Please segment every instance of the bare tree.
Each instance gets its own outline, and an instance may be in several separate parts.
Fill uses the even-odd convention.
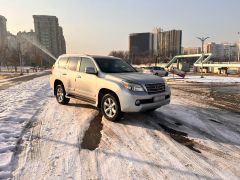
[[[110,52],[109,55],[109,56],[113,56],[121,58],[127,60],[129,59],[129,52],[127,51],[116,51],[114,50]]]

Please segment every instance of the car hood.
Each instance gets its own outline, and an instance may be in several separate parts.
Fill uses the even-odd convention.
[[[164,82],[163,78],[160,77],[155,75],[147,74],[136,72],[137,73],[133,72],[135,73],[114,73],[108,74],[104,77],[107,79],[119,81],[125,81],[133,83],[142,84],[151,84],[160,83],[164,83]]]

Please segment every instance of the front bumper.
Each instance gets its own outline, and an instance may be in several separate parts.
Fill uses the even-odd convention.
[[[169,88],[170,87],[167,87],[165,92],[154,94],[147,94],[146,92],[142,93],[136,93],[128,91],[124,91],[119,97],[121,109],[122,112],[135,112],[146,111],[152,109],[158,108],[164,105],[166,105],[170,103],[171,92]],[[136,102],[137,100],[141,103],[138,105],[136,105]],[[158,98],[158,100],[155,99]]]

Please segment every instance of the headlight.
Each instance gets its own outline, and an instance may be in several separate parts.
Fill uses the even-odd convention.
[[[132,91],[143,92],[144,90],[142,86],[138,84],[131,83],[125,82],[123,82],[124,87]]]

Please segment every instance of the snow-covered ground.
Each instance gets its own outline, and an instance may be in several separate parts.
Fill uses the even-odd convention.
[[[11,177],[17,179],[125,179],[240,179],[239,167],[240,161],[240,115],[195,102],[189,99],[189,94],[181,91],[173,90],[173,97],[170,105],[165,106],[150,114],[144,113],[127,114],[118,122],[112,122],[100,117],[102,127],[99,146],[94,150],[85,149],[81,145],[87,131],[91,128],[96,131],[91,125],[98,113],[96,109],[77,100],[71,100],[69,105],[64,106],[57,103],[50,90],[47,75],[1,91],[0,129],[1,147],[4,151],[0,151],[0,179]],[[98,135],[97,131],[93,138]]]
[[[49,77],[45,76],[26,82],[22,83],[0,91],[0,178],[6,178],[11,176],[11,172],[14,167],[13,157],[20,139],[24,136],[24,130],[26,126],[36,115],[43,106],[47,99],[50,92],[49,83],[48,81]]]
[[[171,80],[172,79],[178,81],[192,82],[207,83],[240,83],[240,77],[229,77],[217,76],[213,76],[211,75],[212,76],[207,75],[209,76],[204,76],[204,78],[202,78],[199,76],[186,75],[185,78],[182,78],[176,75],[175,74],[174,78],[172,74],[170,75],[169,76],[165,78],[169,80]]]
[[[23,75],[15,77],[5,79],[1,79],[0,82],[1,83],[7,82],[13,80],[22,79],[20,78],[30,76],[34,74],[37,75],[43,74],[47,71],[37,71],[39,72],[35,72],[27,73]]]

